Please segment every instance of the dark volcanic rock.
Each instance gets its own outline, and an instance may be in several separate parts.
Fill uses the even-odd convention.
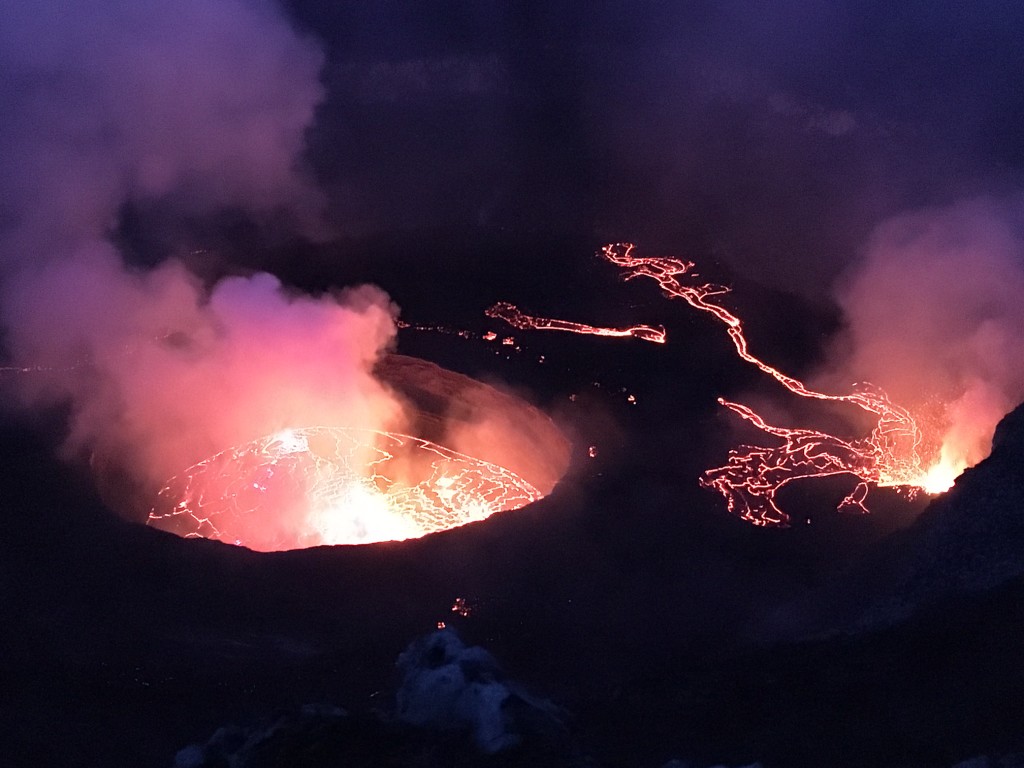
[[[950,491],[935,500],[911,526],[881,541],[866,557],[835,577],[802,608],[792,613],[803,614],[803,631],[812,634],[826,634],[832,631],[856,631],[893,625],[924,607],[955,596],[973,594],[993,588],[1024,574],[1024,404],[1005,417],[996,429],[991,456],[964,473]]]
[[[410,725],[442,731],[461,731],[470,733],[478,749],[483,753],[492,754],[543,736],[545,741],[558,741],[563,730],[557,707],[525,692],[522,688],[506,678],[495,659],[482,647],[465,645],[452,629],[441,629],[413,642],[397,659],[403,682],[396,695],[397,720]]]
[[[556,706],[530,695],[503,674],[495,659],[482,647],[465,645],[452,629],[442,629],[415,640],[397,659],[402,679],[393,716],[379,709],[351,713],[335,706],[311,705],[245,726],[220,726],[204,744],[193,744],[178,751],[173,768],[297,768],[330,768],[334,766],[384,766],[425,768],[462,766],[497,767],[556,765],[568,768],[590,764],[573,745]]]

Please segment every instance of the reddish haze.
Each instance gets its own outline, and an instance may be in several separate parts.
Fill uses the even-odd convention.
[[[269,0],[184,0],[178,3],[86,1],[71,5],[46,1],[11,7],[0,26],[0,90],[6,109],[0,147],[5,172],[0,175],[0,305],[10,366],[24,372],[10,379],[16,403],[27,407],[69,405],[68,456],[90,460],[110,476],[116,467],[135,493],[153,494],[173,476],[217,452],[286,430],[316,427],[405,431],[404,404],[371,371],[394,340],[396,309],[382,290],[366,285],[315,297],[296,295],[268,274],[231,277],[207,286],[174,259],[150,270],[127,266],[113,243],[125,204],[160,213],[161,221],[174,222],[232,211],[312,236],[324,232],[319,189],[302,173],[305,136],[324,92],[319,77],[324,57],[316,43],[301,36],[277,5]],[[161,237],[182,249],[170,222]]]
[[[987,456],[996,422],[1024,398],[1024,217],[1019,203],[981,199],[939,209],[921,211],[891,219],[878,227],[869,243],[862,261],[847,277],[838,295],[848,327],[836,349],[834,365],[825,380],[835,384],[866,379],[885,387],[892,398],[918,416],[927,441],[921,448],[938,458],[945,473],[953,476]]]
[[[147,273],[126,273],[110,252],[53,264],[10,296],[6,308],[22,317],[11,342],[18,362],[43,369],[18,379],[26,403],[71,401],[70,450],[99,453],[102,459],[128,463],[143,482],[159,484],[186,467],[229,446],[292,426],[332,424],[372,428],[400,426],[400,404],[369,372],[379,355],[394,339],[393,308],[380,290],[367,286],[316,299],[288,294],[271,275],[224,279],[207,294],[183,268],[172,262]]]

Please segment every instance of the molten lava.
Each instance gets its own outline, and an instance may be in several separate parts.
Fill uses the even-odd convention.
[[[870,485],[936,493],[948,489],[963,467],[935,466],[923,470],[919,450],[923,437],[917,423],[907,410],[891,402],[883,391],[868,384],[859,384],[851,394],[837,395],[816,392],[750,353],[741,320],[712,299],[730,292],[727,287],[710,283],[683,284],[682,279],[693,269],[694,263],[675,258],[642,258],[634,256],[632,244],[606,245],[599,255],[625,271],[625,281],[644,276],[655,280],[668,298],[681,298],[694,308],[709,313],[724,324],[738,355],[800,397],[853,404],[876,418],[870,436],[850,441],[817,430],[787,428],[771,425],[749,407],[720,398],[718,402],[758,428],[783,440],[780,447],[743,446],[730,451],[727,465],[706,470],[700,483],[723,494],[729,510],[757,526],[788,525],[789,516],[776,505],[776,494],[785,485],[800,478],[850,474],[861,481],[837,506],[842,511],[868,512],[865,502]]]
[[[226,450],[197,463],[166,483],[149,515],[148,524],[188,538],[204,537],[266,551],[334,544],[357,544],[412,538],[482,520],[499,511],[515,509],[542,498],[542,494],[522,478],[501,466],[465,455],[423,439],[397,433],[324,426],[287,430]]]
[[[645,325],[634,325],[623,328],[608,328],[557,319],[538,317],[525,314],[514,305],[507,302],[498,302],[484,312],[489,317],[502,320],[512,326],[524,330],[556,330],[580,334],[611,337],[633,337],[652,342],[662,344],[666,342],[666,333],[664,328]]]

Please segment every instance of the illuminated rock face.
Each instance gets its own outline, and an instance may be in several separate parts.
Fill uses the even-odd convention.
[[[291,549],[327,544],[357,544],[412,538],[482,520],[497,512],[518,508],[541,498],[541,493],[519,476],[504,468],[448,449],[430,441],[395,433],[320,426],[279,432],[224,451],[190,467],[165,485],[147,521],[150,525],[184,536],[210,538],[259,550]]]

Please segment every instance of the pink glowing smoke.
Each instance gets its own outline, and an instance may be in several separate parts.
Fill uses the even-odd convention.
[[[68,453],[126,464],[138,483],[153,485],[211,453],[294,424],[335,424],[375,428],[393,426],[400,405],[371,374],[372,365],[393,340],[395,310],[381,290],[363,287],[314,298],[292,294],[267,274],[231,277],[209,287],[173,259],[150,271],[126,266],[110,238],[124,203],[151,205],[184,217],[233,208],[254,217],[284,218],[306,233],[319,231],[320,195],[301,171],[304,136],[323,93],[317,77],[323,58],[318,46],[296,32],[278,7],[265,0],[186,0],[182,3],[87,1],[70,5],[48,1],[6,5],[0,19],[0,102],[6,106],[1,136],[0,302],[10,365],[30,371],[9,380],[19,404],[70,405]]]
[[[937,452],[943,464],[961,469],[976,463],[989,453],[992,434],[999,419],[1024,399],[1024,208],[1019,200],[976,199],[941,208],[918,211],[890,219],[875,229],[861,262],[847,274],[837,295],[848,325],[837,346],[833,368],[827,378],[838,383],[865,379],[885,387],[894,401],[901,403],[928,422],[925,432],[942,436],[937,444],[923,447]]]
[[[148,481],[158,483],[192,463],[223,448],[295,425],[333,424],[369,428],[397,424],[399,405],[371,375],[371,367],[394,336],[393,310],[380,290],[367,286],[316,299],[290,294],[268,274],[224,279],[208,292],[179,264],[171,262],[147,273],[126,273],[114,253],[102,252],[50,265],[8,298],[5,309],[21,317],[10,338],[15,359],[39,369],[19,379],[21,395],[33,404],[68,401],[73,405],[68,448],[129,462]]]

